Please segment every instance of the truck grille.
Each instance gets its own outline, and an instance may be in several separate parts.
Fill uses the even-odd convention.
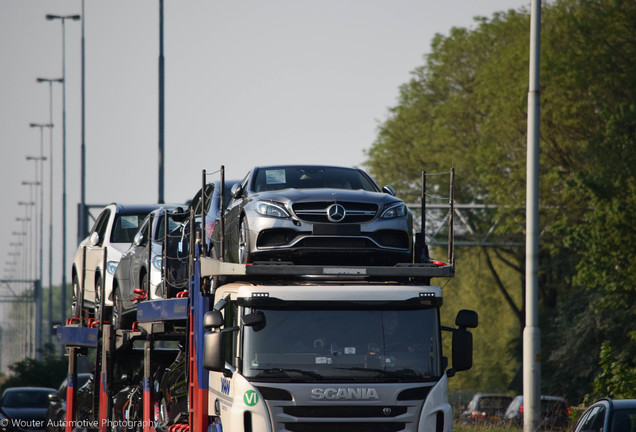
[[[292,208],[297,217],[304,221],[312,223],[333,223],[328,220],[327,213],[327,208],[335,202],[302,202],[300,203],[295,203]],[[352,202],[337,202],[345,208],[346,214],[345,218],[338,223],[361,223],[370,221],[375,218],[379,208],[376,204]]]
[[[273,388],[269,386],[258,386],[260,391],[271,415],[274,431],[279,432],[410,432],[417,430],[421,409],[430,390],[430,386],[415,387],[403,390],[394,396],[393,402],[387,404],[381,403],[316,403],[298,396],[310,388],[299,390],[295,397],[290,391],[280,388]]]
[[[323,432],[327,431],[332,432],[398,432],[404,430],[405,424],[403,423],[391,423],[359,422],[354,423],[340,423],[336,424],[328,423],[293,423],[284,425],[287,431],[294,432]]]
[[[284,413],[296,417],[346,417],[344,418],[355,417],[366,418],[370,417],[387,418],[399,416],[407,412],[407,408],[404,406],[383,407],[377,406],[292,406],[282,408]]]

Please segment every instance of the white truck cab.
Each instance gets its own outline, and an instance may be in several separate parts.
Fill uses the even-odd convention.
[[[439,309],[442,303],[441,287],[397,283],[306,281],[286,284],[236,282],[219,286],[214,293],[215,308],[206,314],[204,325],[209,330],[204,337],[203,366],[209,370],[209,414],[217,417],[217,431],[274,431],[309,432],[323,430],[336,431],[452,431],[452,412],[447,395],[447,379],[455,371],[468,369],[472,364],[472,337],[466,328],[477,326],[477,315],[471,311],[461,311],[457,323],[461,329],[454,329],[453,370],[446,370],[447,362],[442,353]]]

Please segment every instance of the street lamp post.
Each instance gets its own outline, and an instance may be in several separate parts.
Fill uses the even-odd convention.
[[[39,272],[38,276],[39,282],[39,296],[35,298],[38,303],[38,308],[36,318],[38,314],[41,321],[42,313],[42,307],[43,267],[43,217],[44,213],[43,206],[43,170],[44,162],[46,159],[43,152],[44,143],[43,132],[44,128],[52,129],[53,125],[52,123],[30,123],[30,127],[40,129],[40,153],[39,160],[41,161],[40,166],[40,175],[39,180],[40,184],[39,205],[40,214],[39,221]],[[52,297],[50,292],[49,295],[49,311],[48,320],[50,329],[52,324],[51,320],[52,316],[52,310],[50,301]],[[50,330],[48,333],[49,343],[52,342],[52,336]],[[41,348],[41,341],[36,339],[36,343],[40,342],[37,348]]]
[[[25,241],[26,243],[26,231],[14,231],[13,230],[12,235],[22,237],[24,236],[23,240],[22,238],[23,244],[23,249],[26,248]],[[21,275],[21,279],[27,279],[26,274],[26,270],[23,265],[21,270],[18,271]],[[17,252],[13,254],[9,253],[9,255],[16,256],[21,256],[21,252]]]
[[[80,15],[60,15],[46,14],[46,20],[60,20],[62,25],[62,64],[63,108],[63,116],[62,120],[63,126],[63,198],[62,207],[63,205],[62,228],[62,294],[61,298],[62,302],[62,317],[61,321],[63,322],[65,318],[66,300],[66,224],[66,140],[66,96],[65,51],[65,23],[68,18],[75,21],[80,19]]]
[[[62,78],[51,79],[49,78],[36,78],[38,83],[49,83],[49,124],[51,125],[49,137],[49,223],[48,266],[48,277],[49,295],[48,314],[49,322],[53,324],[53,284],[52,279],[53,259],[53,120],[53,97],[52,86],[53,82],[60,83],[64,82]],[[52,343],[52,335],[49,330],[48,335],[49,343]]]

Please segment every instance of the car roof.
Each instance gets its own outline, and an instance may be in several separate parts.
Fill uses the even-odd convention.
[[[109,205],[116,207],[116,212],[120,214],[137,214],[143,212],[148,213],[157,208],[161,206],[161,204],[131,204],[113,203]]]
[[[617,409],[635,408],[636,406],[636,399],[612,399],[611,402],[614,408]]]
[[[334,165],[310,164],[281,164],[279,165],[275,165],[255,166],[254,169],[282,168],[302,167],[317,168],[335,168],[355,170],[360,170],[359,168]]]
[[[12,387],[5,389],[3,393],[11,392],[15,391],[19,391],[23,392],[27,391],[47,391],[56,392],[57,390],[53,388],[45,387],[40,387],[24,386],[22,387]]]
[[[565,398],[562,397],[545,395],[541,395],[540,397],[542,401],[566,401]],[[523,395],[519,395],[514,398],[517,400],[523,400]]]

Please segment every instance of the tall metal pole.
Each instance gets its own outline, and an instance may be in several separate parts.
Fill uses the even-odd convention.
[[[49,124],[51,124],[49,139],[49,232],[48,255],[48,285],[49,289],[48,298],[48,320],[49,324],[48,339],[48,343],[52,344],[53,309],[53,258],[53,93],[52,88],[53,82],[63,83],[61,79],[36,78],[38,83],[48,82],[49,86]]]
[[[538,429],[541,414],[540,407],[540,384],[541,380],[540,371],[541,354],[540,345],[540,332],[538,314],[538,266],[539,244],[538,240],[539,226],[539,145],[540,97],[539,81],[540,69],[540,44],[541,0],[532,0],[531,9],[530,54],[528,104],[527,141],[526,240],[526,324],[523,335],[523,362],[524,432],[533,432]]]
[[[40,351],[42,348],[42,320],[43,312],[42,308],[43,298],[42,294],[43,280],[43,218],[44,214],[43,205],[43,192],[44,188],[43,175],[44,175],[43,168],[46,158],[44,155],[44,138],[43,129],[47,127],[52,130],[53,124],[45,124],[31,123],[30,127],[40,127],[40,157],[39,178],[38,180],[40,184],[39,203],[39,258],[38,283],[36,287],[36,349],[36,359],[40,359]],[[49,326],[50,329],[50,321]]]
[[[63,157],[62,177],[63,181],[62,218],[62,270],[61,315],[61,322],[65,322],[66,296],[67,287],[66,284],[66,254],[67,238],[66,234],[67,228],[67,207],[66,184],[66,95],[65,52],[65,21],[62,17],[62,50],[63,54],[62,59],[62,80],[63,115],[62,119],[63,139]]]
[[[159,135],[158,139],[159,143],[159,149],[158,161],[159,165],[158,180],[158,203],[163,205],[164,201],[164,134],[165,130],[164,126],[165,114],[164,89],[164,77],[163,30],[163,0],[159,0],[159,54]]]
[[[79,244],[87,234],[87,217],[85,197],[86,162],[85,153],[86,153],[85,146],[85,1],[82,0],[81,27],[81,177],[80,181],[81,185],[80,200],[80,212],[78,228],[78,236],[77,243]]]
[[[77,15],[60,16],[50,14],[46,16],[47,20],[51,20],[60,19],[62,26],[62,72],[63,114],[62,118],[63,126],[63,166],[62,170],[63,182],[62,217],[62,277],[61,298],[62,302],[61,313],[61,321],[65,321],[67,283],[66,274],[66,252],[67,240],[66,236],[67,224],[67,204],[66,187],[66,101],[65,46],[65,23],[66,19],[79,20],[81,16]]]

